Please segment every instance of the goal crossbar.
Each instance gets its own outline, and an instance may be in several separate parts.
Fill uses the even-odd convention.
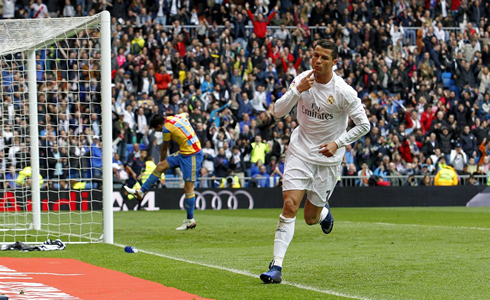
[[[94,26],[100,23],[101,13],[90,17],[57,18],[35,19],[28,19],[21,22],[18,20],[6,20],[0,23],[0,56],[25,51],[36,50],[47,44],[51,44],[67,38],[65,37],[74,35],[84,30],[88,27]],[[50,31],[45,29],[50,27]]]

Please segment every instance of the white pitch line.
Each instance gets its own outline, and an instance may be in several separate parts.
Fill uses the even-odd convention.
[[[21,272],[24,274],[28,274],[45,275],[62,276],[82,276],[86,274],[67,274],[53,273],[37,272]]]
[[[374,222],[367,222],[345,221],[339,221],[339,223],[361,224],[373,224],[377,225],[396,226],[418,227],[420,227],[441,228],[442,229],[458,229],[475,230],[490,231],[490,228],[475,227],[455,226],[432,225],[416,224],[400,224],[396,223]]]
[[[153,255],[177,261],[193,264],[216,269],[233,273],[250,277],[259,279],[257,274],[255,274],[245,271],[219,266],[209,264],[197,261],[188,260],[163,254],[149,251],[138,249],[142,253]],[[331,295],[353,299],[367,300],[371,299],[369,298],[354,295],[346,294],[333,291],[320,289],[313,287],[295,283],[287,281],[282,281],[281,284],[289,285],[297,288]],[[119,244],[113,244],[124,249],[125,245]]]

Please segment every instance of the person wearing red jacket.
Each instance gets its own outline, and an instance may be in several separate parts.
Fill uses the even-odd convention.
[[[155,82],[157,85],[158,90],[167,90],[172,79],[172,75],[171,77],[166,71],[164,66],[160,66],[159,72],[156,72],[155,75]]]
[[[427,104],[424,111],[421,115],[420,121],[422,126],[423,133],[425,134],[428,132],[430,132],[431,124],[435,117],[435,114],[432,109],[432,105],[431,104]]]
[[[414,134],[411,134],[408,139],[403,142],[403,143],[398,149],[402,158],[408,163],[410,163],[413,161],[413,157],[418,155],[421,151],[422,147],[422,143],[416,141],[415,136]]]
[[[248,2],[245,5],[247,12],[248,15],[253,24],[253,31],[260,42],[260,46],[262,46],[265,40],[267,30],[267,26],[271,21],[275,15],[278,10],[278,7],[276,6],[270,15],[265,19],[261,12],[255,17],[250,10]]]

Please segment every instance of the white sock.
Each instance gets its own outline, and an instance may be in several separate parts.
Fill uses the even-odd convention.
[[[281,267],[288,247],[294,235],[295,223],[296,218],[284,218],[281,213],[278,224],[275,234],[274,247],[274,265]]]
[[[320,216],[318,223],[321,223],[327,216],[329,212],[329,208],[328,210],[325,206],[321,211]]]

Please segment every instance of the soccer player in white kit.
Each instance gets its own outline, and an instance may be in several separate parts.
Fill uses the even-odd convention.
[[[326,39],[317,41],[315,46],[312,61],[313,70],[306,71],[297,76],[292,82],[288,91],[275,104],[274,114],[278,119],[289,113],[293,107],[297,104],[297,118],[300,125],[293,131],[287,155],[283,181],[283,196],[284,204],[275,233],[273,259],[269,266],[269,270],[259,276],[264,283],[280,283],[282,279],[282,264],[288,247],[294,235],[296,215],[305,193],[307,193],[307,200],[304,207],[304,220],[309,225],[320,224],[324,234],[330,233],[333,227],[333,218],[327,202],[336,185],[340,171],[340,167],[345,151],[344,146],[354,142],[370,131],[370,125],[362,104],[355,90],[333,72],[333,66],[337,63],[338,49],[334,43]],[[355,126],[346,132],[349,117],[354,121]]]

